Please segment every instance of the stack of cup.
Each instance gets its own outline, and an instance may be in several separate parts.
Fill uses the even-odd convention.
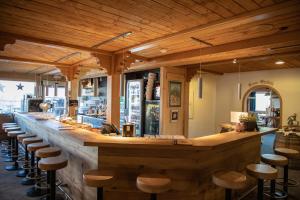
[[[154,82],[156,78],[156,74],[154,73],[149,73],[148,76],[148,80],[146,88],[146,100],[152,100],[153,88]]]

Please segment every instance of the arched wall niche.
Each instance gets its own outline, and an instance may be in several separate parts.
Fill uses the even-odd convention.
[[[247,105],[248,101],[247,101],[250,94],[251,93],[254,91],[261,90],[259,89],[271,90],[278,95],[280,102],[280,115],[279,126],[277,127],[281,128],[282,126],[282,121],[283,105],[283,101],[281,96],[278,90],[272,86],[264,84],[261,84],[253,86],[246,91],[243,96],[242,101],[242,110],[243,112],[247,112],[248,110]]]

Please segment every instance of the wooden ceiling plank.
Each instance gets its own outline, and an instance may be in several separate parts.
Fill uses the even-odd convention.
[[[159,43],[166,40],[175,39],[178,37],[192,37],[195,32],[204,31],[212,31],[217,32],[223,29],[236,27],[237,25],[241,25],[246,24],[251,22],[260,21],[265,19],[269,19],[273,17],[291,12],[291,10],[295,10],[299,9],[294,5],[298,3],[296,1],[290,1],[268,7],[253,11],[230,18],[229,19],[221,20],[207,24],[194,27],[189,29],[165,36],[144,42],[140,44],[129,47],[124,49],[126,51],[131,51],[129,50],[140,48],[143,46],[155,46]],[[120,53],[123,49],[115,52]]]
[[[170,30],[163,26],[155,26],[155,23],[153,22],[152,26],[145,23],[139,23],[143,19],[137,17],[138,19],[133,18],[130,13],[123,14],[126,12],[121,12],[116,10],[110,9],[106,6],[100,5],[95,2],[90,1],[76,2],[72,2],[71,6],[62,4],[58,2],[35,0],[43,4],[50,5],[57,9],[62,10],[67,10],[64,8],[69,8],[66,12],[70,12],[69,15],[74,15],[74,12],[86,21],[89,19],[93,19],[101,25],[101,20],[106,20],[106,22],[112,24],[118,21],[124,24],[120,27],[126,28],[132,29],[136,30],[142,28],[148,30],[144,33],[151,32],[159,34],[167,34]],[[153,26],[157,28],[153,30]],[[122,29],[124,30],[119,30],[124,32],[126,30]],[[130,27],[134,25],[134,28]]]
[[[245,9],[238,4],[232,0],[214,0],[218,3],[224,7],[228,9],[233,13],[236,14],[240,14],[246,12],[246,9]]]
[[[233,13],[227,10],[227,8],[225,8],[221,5],[220,5],[217,3],[213,1],[206,1],[208,2],[202,1],[201,4],[203,5],[212,12],[216,13],[219,16],[223,18],[233,17]]]
[[[249,0],[234,0],[234,1],[246,9],[250,11],[253,10],[260,8],[260,7],[255,1]]]

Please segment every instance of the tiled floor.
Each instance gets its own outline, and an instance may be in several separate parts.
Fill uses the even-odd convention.
[[[0,200],[32,200],[35,198],[30,198],[26,197],[26,190],[31,187],[29,186],[24,186],[20,184],[21,178],[17,178],[15,175],[16,172],[9,172],[5,170],[4,171],[4,166],[8,164],[3,162],[3,158],[0,158]],[[272,146],[274,139],[274,135],[267,135],[263,137],[262,149],[262,153],[272,153]],[[300,186],[297,186],[299,187],[289,189],[289,196],[288,200],[300,200]],[[290,170],[289,171],[290,177],[292,177],[296,179],[300,182],[300,171]],[[245,198],[245,200],[254,200],[257,198],[256,197],[255,193],[251,193],[250,195]],[[282,174],[282,170],[280,170],[280,174]]]

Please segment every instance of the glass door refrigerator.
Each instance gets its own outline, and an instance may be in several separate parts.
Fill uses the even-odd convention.
[[[128,122],[134,123],[136,128],[136,136],[142,136],[143,129],[143,125],[142,121],[143,117],[143,108],[144,96],[143,98],[144,90],[144,80],[142,79],[138,79],[134,80],[128,80],[127,85],[127,98],[128,118]]]

